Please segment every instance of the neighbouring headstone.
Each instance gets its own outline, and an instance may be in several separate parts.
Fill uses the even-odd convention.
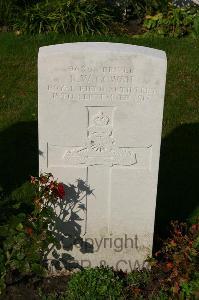
[[[193,5],[199,5],[199,0],[173,0],[173,4],[178,7],[183,7]]]
[[[52,251],[51,261],[56,265],[56,260],[66,266],[75,267],[95,266],[103,264],[128,271],[145,266],[145,260],[152,250],[160,147],[166,72],[166,54],[162,51],[144,47],[113,43],[88,43],[84,42],[55,45],[40,48],[38,64],[39,74],[39,134],[40,172],[50,172],[57,178],[64,183],[66,191],[66,197],[57,209],[57,226],[54,232],[60,240],[60,249]]]

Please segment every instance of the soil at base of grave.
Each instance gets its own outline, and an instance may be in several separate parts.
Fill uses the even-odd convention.
[[[74,272],[69,271],[61,273],[54,274],[50,274],[45,278],[37,278],[33,276],[26,277],[22,277],[17,281],[10,281],[7,285],[5,292],[0,296],[0,300],[37,300],[46,299],[42,297],[45,297],[54,295],[58,299],[65,294],[66,294],[67,290],[68,283],[73,273]],[[125,299],[133,300],[135,297],[135,295],[142,295],[144,299],[148,299],[148,297],[153,291],[157,291],[159,287],[158,281],[156,277],[149,284],[141,288],[133,287],[132,285],[128,285],[127,280],[127,273],[121,271],[114,271],[121,280],[124,280],[124,292],[126,296]]]
[[[0,300],[26,300],[24,299],[33,300],[41,300],[40,290],[41,292],[42,290],[42,295],[47,295],[55,293],[58,296],[65,292],[70,275],[65,275],[63,276],[49,277],[42,279],[38,280],[40,279],[31,278],[33,279],[27,278],[20,282],[18,282],[8,285],[4,294],[0,296]]]

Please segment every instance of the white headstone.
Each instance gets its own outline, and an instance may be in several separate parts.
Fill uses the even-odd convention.
[[[38,65],[39,71],[39,132],[40,172],[50,172],[67,186],[71,184],[83,186],[78,204],[76,195],[68,195],[65,200],[65,212],[61,211],[59,235],[64,247],[58,252],[71,254],[70,264],[78,265],[83,266],[93,266],[104,264],[129,271],[135,268],[142,268],[145,261],[152,249],[160,148],[166,73],[166,54],[160,50],[124,44],[104,43],[72,43],[49,46],[40,48]],[[84,187],[87,183],[90,187],[92,193]],[[79,246],[77,235],[82,239]],[[69,192],[74,188],[70,185]],[[75,235],[76,242],[72,240]]]

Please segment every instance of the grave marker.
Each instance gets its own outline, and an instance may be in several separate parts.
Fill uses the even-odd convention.
[[[65,184],[75,184],[77,178],[87,183],[93,191],[84,198],[86,210],[80,212],[80,216],[75,222],[79,224],[82,239],[93,246],[91,251],[81,251],[77,244],[70,247],[69,253],[79,265],[95,266],[104,263],[119,269],[130,270],[136,267],[142,267],[147,255],[151,255],[154,221],[162,121],[166,72],[166,57],[163,51],[142,47],[122,44],[102,43],[71,43],[40,48],[38,65],[39,71],[39,134],[40,172],[50,172]],[[70,232],[65,231],[63,235],[66,240]]]

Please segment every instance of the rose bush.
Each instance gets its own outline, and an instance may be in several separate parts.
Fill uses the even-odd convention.
[[[32,210],[25,213],[20,211],[20,205],[15,213],[8,219],[6,223],[0,226],[0,244],[1,248],[0,255],[0,293],[5,288],[7,279],[12,281],[28,275],[36,274],[40,276],[45,274],[46,271],[45,262],[46,253],[48,253],[49,246],[56,245],[57,242],[52,231],[48,229],[54,227],[55,212],[52,205],[57,201],[63,199],[65,195],[64,187],[63,184],[56,181],[51,174],[47,173],[48,174],[43,174],[39,177],[31,177],[31,183],[34,188],[34,197],[32,205]]]

